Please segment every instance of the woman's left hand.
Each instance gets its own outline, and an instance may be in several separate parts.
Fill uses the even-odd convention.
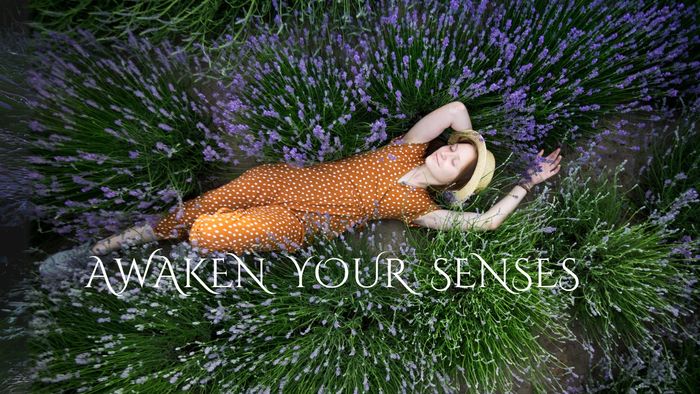
[[[528,171],[529,179],[528,183],[532,186],[543,182],[558,173],[561,167],[560,162],[562,156],[558,153],[560,153],[561,148],[557,148],[557,149],[544,158],[538,161],[541,168],[537,171],[530,169]],[[541,150],[537,156],[541,158],[545,150]]]

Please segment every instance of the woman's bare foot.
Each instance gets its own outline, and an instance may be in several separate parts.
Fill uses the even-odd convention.
[[[135,226],[120,234],[114,235],[98,242],[91,248],[91,252],[96,255],[103,255],[112,251],[117,250],[125,243],[131,246],[133,246],[157,240],[158,239],[150,225],[147,224],[140,227]]]
[[[119,236],[114,236],[104,240],[98,241],[89,251],[94,255],[104,255],[119,248],[122,244],[115,239]]]

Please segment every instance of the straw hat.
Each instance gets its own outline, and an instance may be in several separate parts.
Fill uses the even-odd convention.
[[[476,131],[469,129],[468,130],[454,131],[450,136],[448,140],[448,144],[464,142],[470,142],[476,147],[477,153],[477,161],[475,169],[471,178],[461,189],[450,191],[454,197],[454,204],[460,204],[467,200],[472,194],[477,193],[487,187],[491,181],[495,168],[495,160],[493,155],[486,147],[484,138]]]

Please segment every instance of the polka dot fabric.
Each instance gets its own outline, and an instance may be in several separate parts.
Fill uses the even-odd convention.
[[[234,252],[238,254],[254,249],[258,251],[285,250],[292,252],[304,246],[316,236],[335,237],[349,229],[366,226],[367,221],[385,218],[401,220],[411,227],[418,227],[412,220],[439,208],[425,189],[402,184],[397,181],[412,169],[422,164],[427,143],[403,143],[403,135],[393,139],[384,147],[339,160],[306,167],[297,167],[284,163],[260,165],[250,169],[229,183],[186,202],[161,219],[153,230],[161,238],[189,239],[194,245],[210,250]]]
[[[209,250],[230,251],[240,254],[252,248],[258,251],[285,250],[292,253],[302,245],[304,237],[304,228],[293,213],[285,207],[270,205],[265,205],[241,209],[233,210],[229,208],[220,208],[214,215],[205,214],[197,218],[191,227],[189,239],[192,244]]]

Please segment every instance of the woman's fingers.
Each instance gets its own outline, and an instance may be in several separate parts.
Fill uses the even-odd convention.
[[[552,160],[556,158],[559,154],[561,150],[561,147],[559,147],[546,156],[546,158]],[[537,156],[542,157],[544,154],[544,149],[542,149],[538,152]]]
[[[545,164],[545,168],[553,169],[559,162],[561,157],[560,156],[555,159],[546,159]]]
[[[562,156],[559,155],[554,157],[548,157],[546,161],[546,162],[552,166],[556,165],[560,161]],[[551,156],[551,154],[549,155]]]
[[[559,153],[561,149],[562,148],[557,148],[557,149],[550,153],[547,157],[550,159],[554,159]]]

